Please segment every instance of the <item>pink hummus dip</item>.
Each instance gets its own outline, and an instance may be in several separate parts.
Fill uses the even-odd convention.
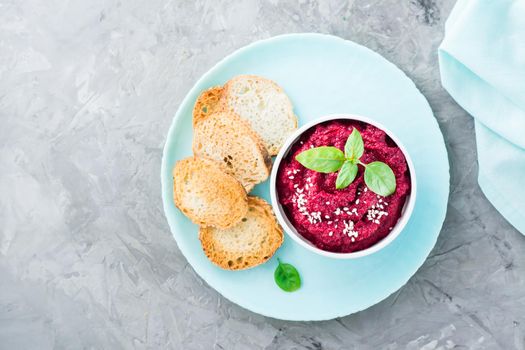
[[[391,139],[381,130],[367,123],[348,120],[335,120],[320,124],[306,131],[292,147],[290,152],[280,165],[277,178],[277,191],[279,200],[289,220],[300,234],[319,248],[326,251],[346,253],[365,249],[373,245],[388,235],[399,219],[407,196],[411,189],[409,170],[403,153]],[[294,159],[296,155],[312,147],[333,146],[343,150],[347,139],[354,127],[358,129],[363,138],[365,150],[361,160],[365,164],[375,161],[381,161],[391,166],[396,178],[396,190],[392,195],[385,197],[377,195],[366,187],[363,176],[364,168],[360,165],[356,179],[345,189],[337,190],[335,185],[337,173],[324,174],[307,169]]]

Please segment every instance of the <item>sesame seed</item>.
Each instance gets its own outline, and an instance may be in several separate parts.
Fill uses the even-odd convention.
[[[358,236],[358,232],[354,230],[354,222],[350,220],[348,221],[344,220],[343,223],[345,227],[343,230],[343,234],[348,236],[349,237],[356,237]]]
[[[358,198],[355,202],[356,205],[359,204],[360,200]]]
[[[294,179],[294,176],[290,176],[287,178],[291,179]]]
[[[330,216],[326,215],[325,216],[326,219],[330,219]]]
[[[380,220],[382,216],[386,216],[389,214],[388,213],[382,210],[383,206],[379,204],[376,204],[369,208],[367,212],[367,219],[372,222],[378,224],[380,223]]]
[[[329,233],[329,236],[332,236],[333,234],[333,232],[331,230]]]
[[[331,203],[328,201],[327,200],[326,205],[329,205]]]

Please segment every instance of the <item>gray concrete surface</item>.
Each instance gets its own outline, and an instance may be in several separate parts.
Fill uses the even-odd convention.
[[[477,169],[473,121],[440,86],[436,50],[443,34],[444,22],[453,5],[454,0],[257,1],[105,0],[0,0],[0,349],[10,349],[488,349],[524,349],[525,333],[525,238],[504,221],[484,197],[476,182]],[[182,257],[168,229],[161,206],[159,173],[162,147],[171,119],[185,94],[200,75],[226,54],[255,40],[283,33],[305,32],[333,33],[376,50],[404,70],[428,98],[443,131],[451,164],[451,192],[447,218],[436,247],[418,273],[397,293],[368,310],[341,319],[315,323],[294,323],[265,318],[230,303],[204,284]]]

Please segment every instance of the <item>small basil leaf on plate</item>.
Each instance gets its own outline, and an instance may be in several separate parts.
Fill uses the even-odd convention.
[[[295,291],[300,288],[301,284],[301,279],[299,274],[296,268],[292,265],[287,263],[283,263],[278,259],[279,264],[276,269],[274,273],[274,278],[277,285],[283,290],[287,292],[291,292]]]
[[[350,185],[354,180],[357,174],[358,170],[358,166],[350,161],[345,161],[338,174],[336,181],[336,189],[343,189]]]
[[[370,163],[365,166],[364,179],[366,184],[368,188],[377,194],[382,196],[386,196],[390,195],[395,192],[396,186],[396,181],[395,176],[391,168],[386,164],[382,162],[376,161],[371,163]]]
[[[345,160],[344,153],[336,147],[328,146],[321,146],[323,147],[312,148],[302,152],[295,157],[297,161],[307,168],[318,172],[327,173],[331,173],[340,169]]]
[[[357,160],[363,155],[364,151],[364,145],[362,137],[359,131],[355,127],[352,132],[348,138],[345,145],[345,158],[352,160]]]

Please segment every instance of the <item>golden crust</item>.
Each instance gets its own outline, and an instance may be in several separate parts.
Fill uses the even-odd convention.
[[[248,210],[247,194],[242,185],[232,176],[225,173],[222,169],[221,164],[213,161],[196,157],[189,157],[177,162],[173,168],[174,190],[174,203],[186,216],[195,223],[202,226],[214,226],[220,228],[232,227],[244,217]]]
[[[194,106],[193,111],[193,127],[200,121],[204,119],[215,111],[216,111],[221,99],[223,90],[222,86],[217,86],[208,89],[202,92],[197,99]]]
[[[232,270],[239,270],[251,268],[261,264],[270,259],[282,244],[283,240],[283,232],[274,215],[270,205],[262,199],[257,197],[249,196],[248,199],[249,209],[246,215],[237,225],[225,230],[209,227],[201,227],[199,237],[201,241],[202,247],[207,257],[215,264],[223,269]]]
[[[257,184],[267,179],[270,173],[272,163],[271,158],[259,136],[251,129],[248,122],[242,119],[233,112],[216,112],[202,119],[194,127],[193,152],[196,156],[208,158],[223,164],[223,168],[229,174],[237,178],[248,193]],[[255,176],[250,176],[247,167],[252,167],[253,160],[257,160],[257,164],[253,167],[258,170]],[[231,139],[241,133],[243,141],[243,145],[237,143]],[[254,150],[253,153],[244,154],[247,149]],[[238,162],[233,165],[232,162]],[[249,159],[245,159],[249,155]]]

